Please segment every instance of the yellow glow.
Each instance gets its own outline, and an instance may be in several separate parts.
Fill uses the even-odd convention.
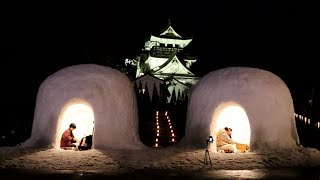
[[[232,138],[239,143],[250,144],[250,138],[251,132],[250,127],[249,120],[245,111],[243,108],[237,105],[234,105],[236,103],[232,103],[233,105],[230,105],[230,103],[225,103],[225,104],[222,108],[222,110],[218,115],[216,122],[215,132],[218,132],[219,129],[224,129],[222,128],[227,127],[232,128]]]
[[[84,137],[90,135],[92,135],[94,126],[94,114],[92,109],[88,105],[82,104],[73,104],[69,106],[62,112],[62,113],[59,118],[57,130],[56,137],[55,147],[58,148],[60,147],[60,142],[61,136],[65,130],[69,128],[70,123],[74,123],[76,124],[76,128],[73,132],[74,136],[79,140]]]

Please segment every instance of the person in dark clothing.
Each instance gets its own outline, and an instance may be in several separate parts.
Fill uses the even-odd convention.
[[[76,125],[73,123],[72,123],[68,126],[70,127],[66,130],[64,132],[62,135],[60,143],[60,148],[65,149],[65,150],[72,149],[78,146],[75,145],[77,144],[72,144],[77,142],[77,140],[74,136],[72,132],[75,128],[76,130]]]
[[[87,150],[91,149],[92,145],[92,135],[88,135],[90,136],[87,136],[81,139],[80,143],[78,147],[78,148],[81,152],[83,150]]]

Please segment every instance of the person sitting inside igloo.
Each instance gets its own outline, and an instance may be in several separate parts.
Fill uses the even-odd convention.
[[[66,130],[64,132],[62,135],[60,143],[60,148],[66,150],[72,150],[76,149],[77,145],[73,143],[77,143],[78,141],[74,136],[72,131],[75,129],[76,129],[76,125],[73,123],[72,123],[68,126],[70,127]]]
[[[248,146],[235,141],[232,138],[232,128],[225,127],[224,129],[220,129],[217,134],[217,149],[219,152],[236,153],[244,152],[248,150]],[[242,149],[240,149],[236,148],[238,147]],[[244,145],[244,150],[243,148]]]

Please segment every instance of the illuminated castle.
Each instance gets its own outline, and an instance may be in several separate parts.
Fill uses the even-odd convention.
[[[176,102],[176,100],[185,100],[185,98],[188,98],[190,88],[194,86],[199,79],[195,74],[191,72],[190,68],[193,63],[198,60],[194,57],[188,57],[184,51],[184,48],[189,45],[193,38],[184,38],[177,33],[173,28],[169,19],[168,25],[157,35],[152,35],[145,43],[143,50],[141,54],[135,61],[136,67],[137,67],[136,74],[136,78],[135,82],[138,84],[143,79],[149,79],[152,81],[152,79],[157,78],[165,83],[170,94],[166,101],[170,103],[174,97]],[[153,83],[157,86],[155,80],[154,82],[147,82],[149,87],[155,87]],[[148,89],[150,95],[152,91],[153,93],[152,89]],[[143,91],[145,88],[145,83],[143,86]]]

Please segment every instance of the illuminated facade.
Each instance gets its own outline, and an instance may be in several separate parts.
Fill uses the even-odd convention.
[[[176,99],[180,94],[188,95],[189,89],[195,85],[199,79],[190,69],[193,63],[194,63],[198,60],[194,57],[190,57],[186,56],[184,52],[184,48],[189,45],[193,38],[182,38],[173,28],[169,19],[168,25],[164,29],[159,35],[153,35],[146,41],[144,46],[143,51],[139,57],[135,60],[135,64],[137,68],[136,73],[136,77],[137,79],[147,73],[149,73],[158,78],[165,81],[168,88],[168,90],[171,95],[168,99],[168,102],[171,102],[173,95]]]

